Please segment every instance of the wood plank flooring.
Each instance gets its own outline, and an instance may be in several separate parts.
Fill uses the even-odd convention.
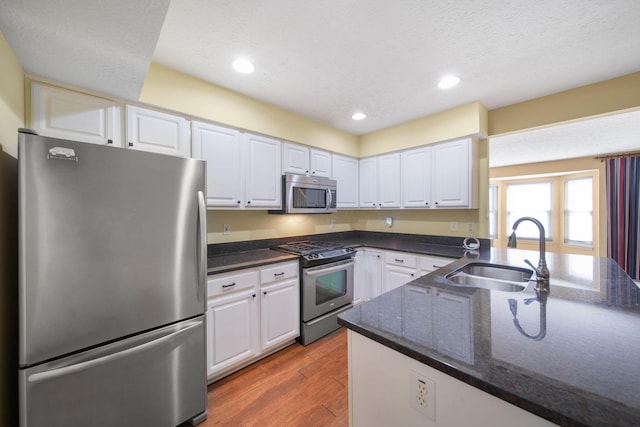
[[[345,327],[340,329],[305,347],[296,343],[260,361],[210,385],[208,389],[208,419],[198,427],[227,426],[283,426],[348,427],[347,356],[347,336]]]

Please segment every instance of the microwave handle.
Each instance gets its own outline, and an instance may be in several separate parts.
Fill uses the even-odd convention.
[[[333,203],[333,198],[331,190],[328,187],[326,190],[326,199],[327,205],[326,209],[329,210],[331,207]]]

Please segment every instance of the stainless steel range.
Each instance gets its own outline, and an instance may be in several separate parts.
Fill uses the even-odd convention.
[[[301,335],[299,340],[302,344],[306,345],[339,328],[337,321],[338,314],[352,307],[353,297],[353,283],[355,250],[335,242],[305,241],[297,241],[278,246],[279,250],[300,255],[301,259]]]

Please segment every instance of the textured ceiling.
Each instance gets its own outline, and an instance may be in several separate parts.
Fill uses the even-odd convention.
[[[640,151],[640,111],[633,111],[625,113],[572,122],[554,126],[531,130],[525,132],[495,137],[490,138],[490,148],[489,163],[490,167],[497,167],[518,164],[543,162],[560,159],[596,156],[601,154]]]
[[[27,73],[83,88],[137,101],[151,60],[356,135],[364,134],[478,100],[491,109],[640,71],[640,0],[326,0],[313,2],[293,0],[0,0],[0,28]],[[253,60],[257,71],[251,75],[241,75],[232,70],[229,63],[239,55]],[[439,78],[446,73],[456,73],[463,79],[458,87],[444,91],[435,88]],[[515,135],[510,135],[508,152],[521,158]],[[356,110],[367,112],[368,118],[356,123],[350,117]],[[491,154],[498,157],[500,139],[491,141]],[[609,144],[598,147],[609,152],[621,150]],[[546,136],[549,141],[554,134],[576,141],[558,132]]]
[[[11,46],[26,73],[59,82],[131,100],[138,99],[170,0],[0,0],[0,30]]]
[[[640,70],[640,0],[398,0],[329,0],[319,1],[273,0],[216,1],[204,0],[172,0],[154,55],[154,61],[355,134],[363,134],[477,100],[491,109],[604,80]],[[257,65],[254,75],[239,75],[230,68],[231,61],[241,55],[250,58]],[[456,73],[463,79],[458,87],[444,91],[436,88],[437,80],[446,73]],[[368,113],[367,120],[355,122],[349,118],[356,109]]]

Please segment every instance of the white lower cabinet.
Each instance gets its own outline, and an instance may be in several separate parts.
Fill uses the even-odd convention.
[[[293,280],[286,281],[261,288],[262,295],[261,308],[261,350],[267,350],[282,343],[296,338],[299,334],[299,320],[298,310],[294,311],[290,308],[299,306],[299,282],[297,278]]]
[[[231,373],[280,348],[291,343],[299,334],[299,290],[298,261],[273,264],[268,266],[244,269],[210,276],[207,285],[208,298],[207,321],[207,373],[209,381],[213,381]]]
[[[354,303],[356,304],[374,298],[382,293],[382,281],[383,251],[365,248],[359,248],[355,257],[354,278]]]

